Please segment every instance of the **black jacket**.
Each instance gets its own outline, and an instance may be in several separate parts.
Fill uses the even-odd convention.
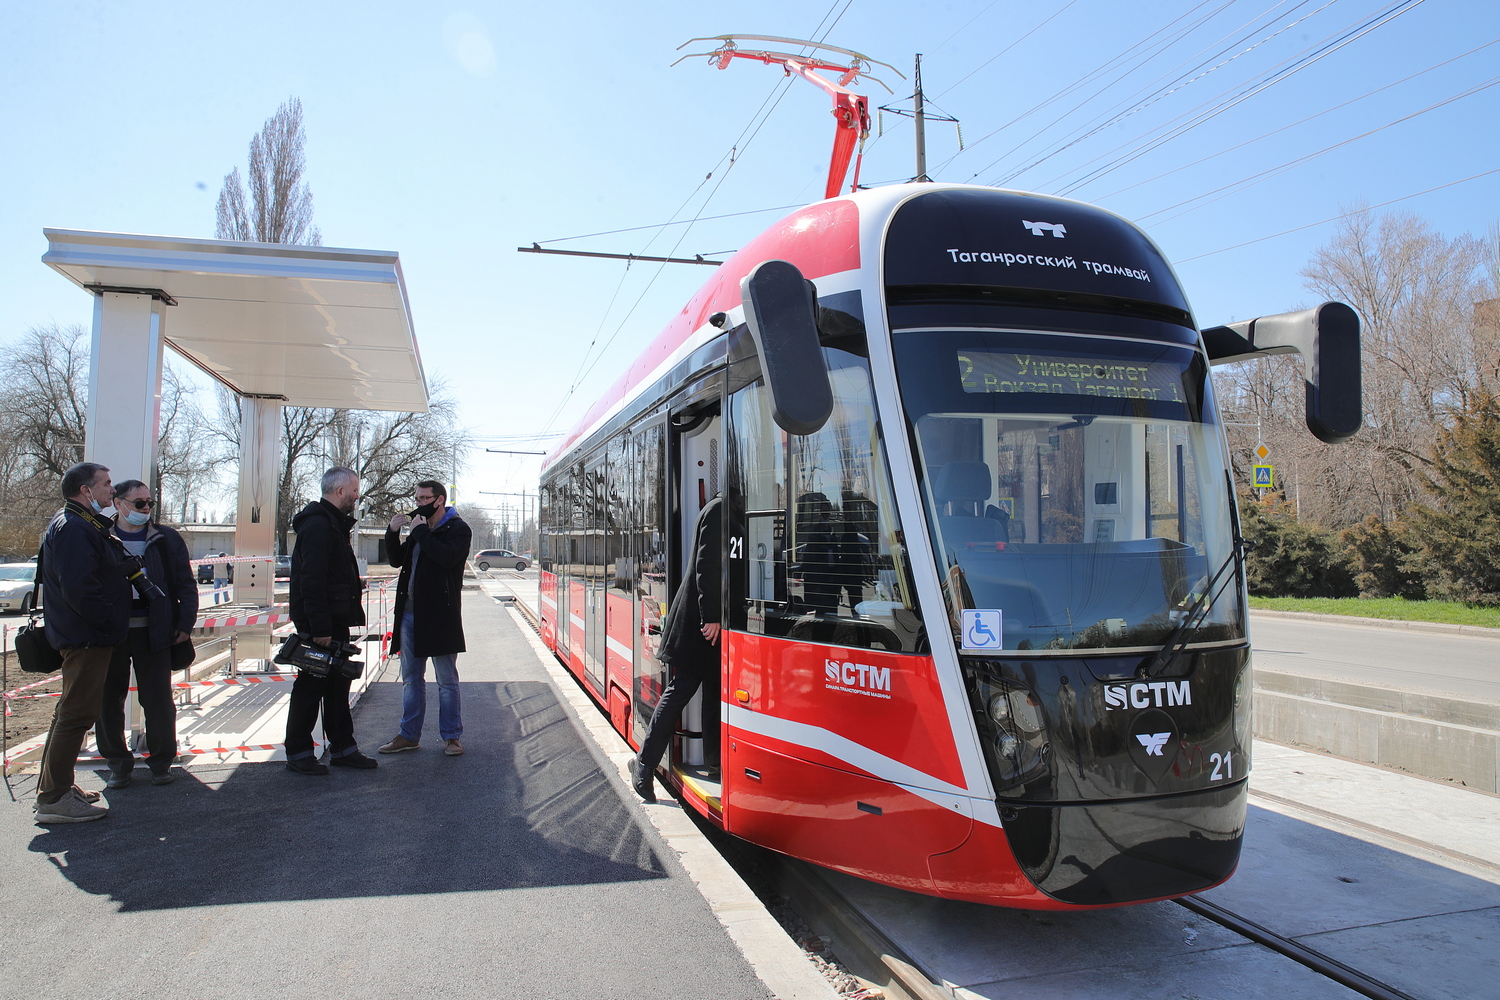
[[[123,641],[127,633],[132,590],[122,571],[123,549],[110,533],[110,522],[74,501],[66,501],[45,531],[40,552],[45,626],[48,642],[57,650],[91,646],[113,646]]]
[[[386,549],[391,565],[400,567],[395,606],[391,653],[401,653],[401,624],[404,612],[409,606],[413,612],[413,654],[419,657],[444,656],[466,650],[462,621],[462,578],[472,539],[471,528],[453,511],[436,530],[425,524],[414,527],[403,543],[398,532],[387,528]],[[420,545],[414,574],[411,565],[413,552]]]
[[[289,611],[294,625],[300,633],[316,637],[332,636],[335,629],[365,624],[362,596],[363,586],[349,536],[356,519],[340,511],[325,499],[310,503],[292,519],[292,527],[296,534],[291,566]]]
[[[196,621],[199,602],[199,595],[187,547],[180,534],[172,528],[148,522],[145,555],[142,561],[147,577],[166,594],[166,598],[150,602],[147,615],[148,621],[149,647],[153,652],[169,648],[176,632],[191,633]],[[118,521],[114,526],[118,537]]]
[[[722,495],[716,495],[700,512],[695,531],[694,551],[686,576],[672,602],[664,626],[659,658],[680,670],[712,671],[719,661],[719,646],[710,643],[702,636],[701,627],[706,624],[722,624]]]

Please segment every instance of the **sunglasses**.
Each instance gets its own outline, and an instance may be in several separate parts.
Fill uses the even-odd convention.
[[[123,502],[129,504],[138,510],[151,510],[157,505],[157,501],[150,499],[137,499]]]

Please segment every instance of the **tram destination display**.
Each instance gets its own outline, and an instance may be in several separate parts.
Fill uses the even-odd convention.
[[[1182,403],[1182,370],[1175,362],[1153,362],[1131,359],[1054,356],[1011,352],[986,352],[969,350],[956,354],[961,384],[965,393],[1039,393],[1120,398]]]

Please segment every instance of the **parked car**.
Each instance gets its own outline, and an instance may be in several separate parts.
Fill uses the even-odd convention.
[[[473,558],[476,566],[480,571],[488,571],[492,566],[498,568],[511,567],[518,571],[523,571],[529,567],[530,562],[526,557],[518,555],[510,550],[498,549],[480,550]]]
[[[14,611],[26,612],[32,609],[34,581],[37,568],[37,563],[33,562],[0,564],[0,610],[5,612]]]
[[[281,555],[276,557],[275,566],[274,578],[278,580],[290,578],[291,568],[291,555]]]

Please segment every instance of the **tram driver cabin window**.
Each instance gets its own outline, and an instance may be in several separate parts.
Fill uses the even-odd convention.
[[[729,396],[729,428],[733,484],[743,505],[743,562],[731,560],[731,609],[733,625],[758,633],[857,647],[905,651],[925,650],[883,453],[877,437],[872,388],[865,359],[828,348],[835,408],[826,426],[807,437],[787,434],[772,421],[770,392],[759,381]]]

